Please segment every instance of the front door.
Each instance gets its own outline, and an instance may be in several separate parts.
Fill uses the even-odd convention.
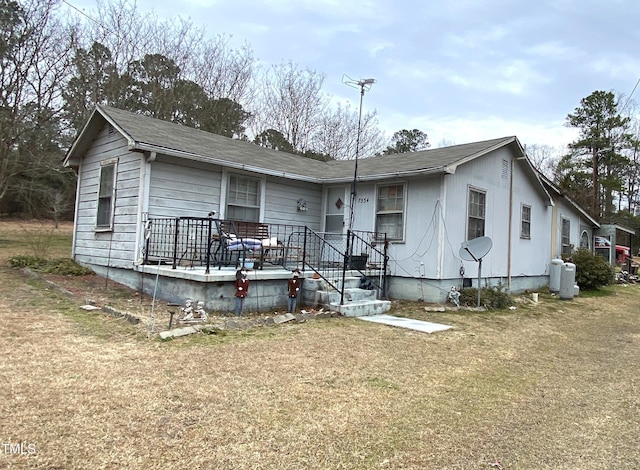
[[[327,194],[325,216],[325,225],[324,232],[330,234],[343,234],[345,226],[344,220],[345,210],[348,204],[345,200],[346,191],[344,187],[333,187],[328,189]]]

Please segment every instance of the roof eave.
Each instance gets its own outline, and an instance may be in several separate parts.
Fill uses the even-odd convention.
[[[283,171],[269,169],[247,164],[234,162],[206,155],[183,151],[132,140],[129,144],[129,151],[155,152],[170,156],[215,164],[232,169],[241,170],[272,176],[285,178],[294,180],[321,184],[324,179]]]
[[[63,161],[63,166],[68,167],[79,167],[83,158],[81,150],[85,144],[85,142],[91,132],[96,132],[99,130],[96,122],[99,116],[116,129],[127,141],[130,150],[132,150],[135,143],[129,134],[109,116],[107,112],[98,103],[92,112],[89,118],[76,138],[67,153]]]

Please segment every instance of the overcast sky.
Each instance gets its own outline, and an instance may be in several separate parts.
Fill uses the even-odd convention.
[[[444,142],[457,144],[512,135],[516,135],[523,144],[562,146],[575,139],[577,132],[564,126],[566,115],[574,110],[582,99],[596,90],[614,91],[629,96],[640,78],[640,4],[635,0],[454,0],[440,1],[374,0],[362,1],[340,0],[138,0],[138,7],[143,13],[152,9],[163,18],[177,13],[207,27],[209,33],[230,35],[232,48],[248,43],[263,67],[289,61],[325,74],[324,90],[338,101],[359,104],[359,91],[341,83],[345,74],[354,79],[375,78],[377,83],[364,96],[364,112],[377,109],[380,126],[389,136],[397,130],[417,128],[427,133],[433,146],[439,146]],[[640,89],[632,95],[640,102]]]

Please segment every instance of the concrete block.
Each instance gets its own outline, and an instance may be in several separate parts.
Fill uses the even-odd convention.
[[[295,315],[294,315],[290,313],[287,313],[282,315],[278,315],[273,318],[275,324],[280,324],[291,321],[296,319]]]

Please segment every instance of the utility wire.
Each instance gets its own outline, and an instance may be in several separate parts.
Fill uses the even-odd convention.
[[[633,95],[637,88],[640,84],[640,78],[639,78],[630,94],[627,99],[624,105],[620,111],[620,113],[624,110],[629,103]]]

